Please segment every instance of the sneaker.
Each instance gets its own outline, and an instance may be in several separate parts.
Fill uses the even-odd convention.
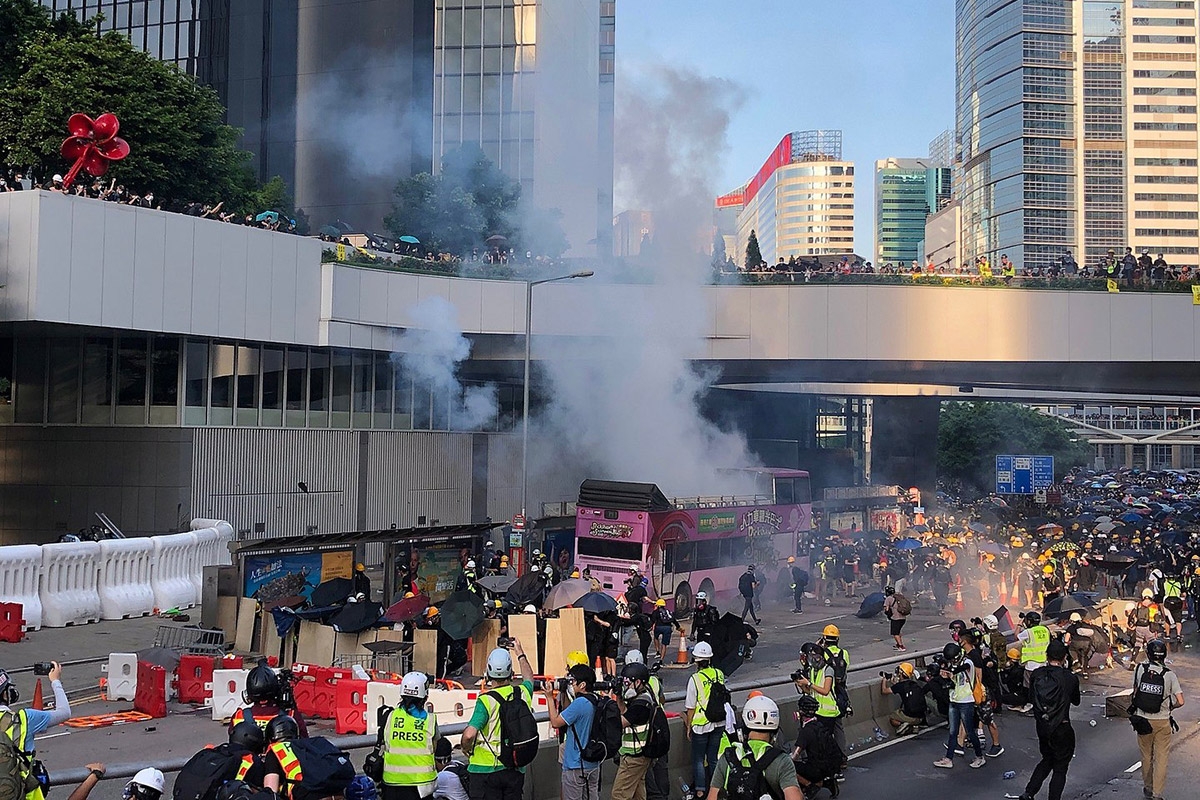
[[[907,652],[907,650],[906,646],[902,645],[895,647],[895,649],[899,652]]]
[[[908,733],[913,727],[908,723],[903,723],[897,728],[896,735],[904,735]]]
[[[965,756],[965,750],[961,747],[956,747],[954,750],[954,755],[959,756]]]
[[[953,761],[947,757],[943,758],[933,762],[933,766],[937,768],[950,769],[954,767]]]
[[[1148,799],[1148,800],[1154,796],[1152,790],[1146,787],[1143,787],[1143,793],[1144,797]]]
[[[969,766],[972,768],[979,768],[983,767],[986,763],[986,759],[982,756],[978,756],[972,761],[971,761]]]
[[[1002,746],[998,745],[993,745],[990,750],[986,751],[986,756],[993,758],[998,757],[1003,754],[1005,750]]]
[[[1023,714],[1032,711],[1033,707],[1031,703],[1028,703],[1014,709],[1018,712]]]

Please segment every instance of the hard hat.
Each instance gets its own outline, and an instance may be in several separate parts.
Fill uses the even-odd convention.
[[[415,593],[411,591],[408,591],[403,595],[403,599],[407,599],[415,597]]]
[[[260,753],[265,749],[266,743],[264,729],[252,720],[244,720],[231,728],[228,739],[229,744],[236,745],[254,753]]]
[[[904,662],[898,665],[898,671],[910,678],[914,675],[914,665],[908,662]]]
[[[754,690],[749,692],[746,699],[751,699],[757,697],[764,696],[763,692],[759,690]]]
[[[506,680],[512,677],[513,672],[513,668],[511,655],[507,649],[503,648],[497,648],[492,650],[487,660],[486,671],[486,676],[490,678]]]
[[[1015,647],[1010,647],[1007,652],[1008,657],[1011,661],[1019,658],[1021,654],[1020,648]]]
[[[640,650],[633,649],[627,652],[624,659],[624,664],[631,664],[635,663],[640,664],[644,664],[644,657]]]
[[[638,574],[638,569],[636,565],[633,565],[629,567],[628,572],[630,575]]]
[[[532,552],[532,556],[535,558],[542,554],[541,553],[540,549],[535,548]]]
[[[267,664],[260,664],[249,671],[246,681],[246,687],[243,693],[243,698],[247,704],[252,704],[259,701],[265,701],[278,699],[281,688],[279,677]]]
[[[532,604],[528,604],[523,607],[523,613],[530,613],[537,614],[537,608]]]
[[[1041,622],[1041,614],[1036,611],[1031,611],[1026,613],[1023,620],[1026,627],[1033,627],[1039,625]]]
[[[540,566],[535,563],[529,569],[530,573],[535,574],[540,573],[541,569]]]
[[[573,578],[579,578],[581,573],[579,569],[578,568],[574,568],[571,573],[570,577]]]
[[[714,653],[711,645],[707,642],[701,641],[694,646],[692,654],[694,659],[701,660],[707,660],[713,658]]]
[[[1146,588],[1142,590],[1141,597],[1144,598],[1153,598],[1153,592],[1151,588]]]
[[[1048,575],[1054,573],[1054,567],[1048,564],[1043,567],[1043,573]]]
[[[1146,654],[1148,659],[1151,663],[1160,664],[1164,663],[1167,653],[1167,648],[1165,643],[1161,640],[1156,639],[1146,644]]]
[[[265,732],[268,742],[275,743],[299,738],[300,733],[297,721],[289,715],[281,714],[270,720],[267,724]]]
[[[428,678],[423,672],[412,671],[403,676],[400,687],[400,693],[401,697],[413,697],[421,699],[427,698],[428,694]]]
[[[476,569],[476,564],[474,560],[468,560],[465,566],[466,569],[471,570]]]
[[[588,658],[585,652],[576,650],[569,653],[567,657],[566,662],[568,669],[575,666],[584,665],[588,665]],[[628,655],[626,661],[628,662]]]
[[[962,655],[963,649],[960,645],[950,642],[944,645],[942,653],[943,659],[948,662],[956,661]]]
[[[776,702],[765,696],[760,696],[746,700],[742,710],[742,718],[747,730],[768,731],[777,731],[780,723],[779,714],[779,709]]]
[[[836,625],[830,624],[825,626],[822,633],[827,638],[840,638],[840,630]]]
[[[492,540],[491,542],[490,540],[485,543],[485,547],[490,548],[494,546]]]
[[[697,602],[707,602],[708,598],[707,593],[703,591],[698,591],[695,598]]]
[[[497,610],[502,608],[503,604],[501,600],[497,599],[492,601],[492,607]]]
[[[439,609],[435,606],[430,606],[426,611],[426,615],[428,618],[432,618],[440,613]]]
[[[365,775],[356,775],[345,789],[343,793],[344,800],[376,800],[379,796],[378,788],[374,781],[369,777]]]
[[[507,566],[509,562],[509,558],[506,554],[500,557],[500,563],[502,567]]]
[[[1082,622],[1082,616],[1077,612],[1073,612],[1069,618],[1071,622]]]
[[[884,592],[886,596],[894,596],[896,592],[895,588],[892,586],[887,586]]]
[[[365,570],[365,565],[361,563],[357,563],[355,569],[358,572],[364,572]]]
[[[63,177],[59,174],[54,174],[52,177],[52,181],[55,182],[60,182],[60,184],[63,180]]]
[[[648,682],[650,678],[650,673],[647,667],[643,664],[632,663],[624,665],[620,673],[622,678],[633,680],[639,680],[644,682]]]
[[[163,773],[155,768],[145,768],[136,773],[127,787],[134,789],[133,793],[144,800],[157,800],[165,790],[165,781]],[[138,792],[137,787],[150,791]]]
[[[993,614],[988,614],[981,619],[986,630],[993,631],[998,630],[999,624],[998,618]]]
[[[796,562],[794,561],[796,560],[794,556],[789,556],[787,559],[787,563],[791,564]]]
[[[666,607],[666,601],[662,598],[658,598],[655,602],[655,607]]]

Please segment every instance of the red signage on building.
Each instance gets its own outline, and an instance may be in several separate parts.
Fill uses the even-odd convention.
[[[788,134],[781,141],[755,176],[747,185],[743,191],[743,204],[749,204],[753,199],[758,191],[777,169],[791,162],[792,152],[792,135]]]

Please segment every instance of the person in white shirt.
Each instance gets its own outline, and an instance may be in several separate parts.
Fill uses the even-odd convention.
[[[438,770],[436,785],[433,794],[434,800],[470,800],[464,782],[467,771],[468,759],[461,749],[452,747],[448,739],[443,737],[438,739],[435,748],[435,764]]]

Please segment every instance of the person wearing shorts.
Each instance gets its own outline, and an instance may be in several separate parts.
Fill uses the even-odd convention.
[[[655,603],[655,608],[652,614],[652,620],[654,627],[654,636],[656,649],[660,663],[665,660],[665,655],[671,639],[672,629],[679,630],[682,635],[682,629],[674,618],[673,614],[668,610],[664,599],[660,598]]]
[[[885,598],[883,611],[890,622],[890,634],[894,640],[892,649],[898,652],[905,652],[906,648],[903,643],[902,630],[907,620],[907,614],[902,614],[896,606],[896,589],[889,585],[885,590]]]

